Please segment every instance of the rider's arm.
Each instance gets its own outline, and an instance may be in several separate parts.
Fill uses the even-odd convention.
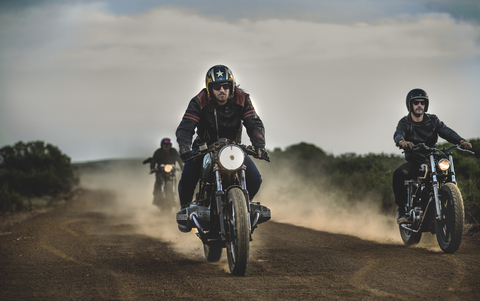
[[[176,131],[176,136],[179,147],[180,153],[190,150],[192,142],[192,138],[195,132],[195,129],[198,125],[200,121],[200,102],[197,96],[191,100],[179,125]]]
[[[441,121],[440,121],[436,115],[430,115],[433,122],[437,131],[439,136],[444,139],[451,143],[456,144],[460,144],[462,140],[466,140],[460,136],[452,129],[447,126]]]
[[[395,145],[398,147],[400,147],[400,141],[404,141],[407,139],[405,139],[407,127],[406,118],[404,117],[399,121],[395,132],[393,137],[394,139]]]
[[[262,121],[255,111],[250,99],[247,95],[245,102],[242,119],[248,135],[250,138],[252,145],[257,149],[265,149],[265,131],[264,126]]]

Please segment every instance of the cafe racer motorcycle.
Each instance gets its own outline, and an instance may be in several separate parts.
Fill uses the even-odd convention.
[[[426,160],[424,164],[421,165],[418,178],[405,181],[407,192],[406,214],[408,221],[399,225],[400,232],[403,242],[407,245],[412,245],[417,244],[420,240],[423,232],[427,232],[436,233],[437,242],[444,253],[453,253],[457,251],[461,243],[464,226],[464,208],[463,199],[460,191],[457,186],[457,181],[455,175],[452,150],[466,151],[472,153],[472,151],[463,149],[458,145],[453,145],[447,148],[439,149],[435,147],[429,147],[422,143],[413,146],[412,152],[423,154]]]
[[[225,248],[230,272],[235,275],[245,275],[249,254],[249,243],[252,239],[252,234],[259,224],[268,221],[271,217],[270,209],[257,202],[250,202],[246,184],[244,159],[246,154],[258,158],[257,154],[251,146],[240,145],[232,142],[227,139],[223,138],[208,147],[204,145],[190,160],[203,160],[198,192],[194,200],[188,207],[184,208],[177,213],[176,218],[179,224],[198,229],[197,235],[202,241],[204,248],[204,255],[209,262],[216,262],[220,260],[223,248]],[[269,161],[266,154],[260,158]]]

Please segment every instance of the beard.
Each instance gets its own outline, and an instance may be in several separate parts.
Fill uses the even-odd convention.
[[[424,110],[422,109],[418,109],[420,110],[412,110],[412,114],[416,117],[420,117],[424,114]]]
[[[232,93],[227,94],[223,94],[223,93],[218,96],[220,97],[216,97],[215,94],[213,98],[215,99],[215,100],[219,105],[223,105],[227,103],[227,101],[233,97]]]

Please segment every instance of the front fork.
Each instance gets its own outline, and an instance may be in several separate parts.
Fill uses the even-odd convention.
[[[223,241],[225,235],[224,216],[224,209],[223,211],[225,194],[224,192],[220,173],[218,164],[215,164],[214,169],[216,180],[216,188],[217,186],[216,197],[218,214],[220,222],[220,233]],[[240,185],[242,190],[244,194],[247,205],[247,209],[248,213],[250,213],[250,208],[249,195],[246,187],[245,164],[240,171]],[[251,233],[251,221],[250,215],[251,214],[247,214],[250,233]]]
[[[432,153],[430,156],[430,160],[432,175],[433,189],[435,201],[436,211],[436,219],[440,221],[443,219],[443,218],[439,196],[439,185],[436,173],[434,157]]]

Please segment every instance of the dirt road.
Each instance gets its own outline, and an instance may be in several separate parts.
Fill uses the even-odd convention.
[[[455,255],[446,255],[430,247],[407,248],[399,243],[380,243],[340,234],[333,234],[271,221],[262,225],[254,234],[246,277],[230,276],[225,256],[216,264],[205,262],[200,242],[193,233],[180,233],[176,228],[173,215],[171,220],[162,220],[158,212],[153,211],[143,216],[147,228],[136,222],[132,207],[120,214],[105,210],[116,198],[109,192],[88,190],[75,200],[9,228],[0,233],[0,300],[212,300],[332,300],[386,299],[457,300],[480,300],[480,239],[467,237]]]

